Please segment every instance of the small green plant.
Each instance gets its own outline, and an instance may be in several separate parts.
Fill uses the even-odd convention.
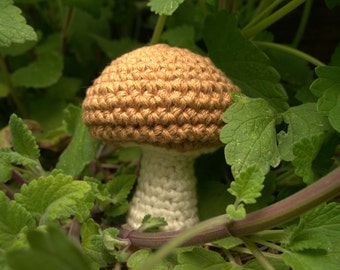
[[[336,48],[327,64],[298,49],[312,6],[312,0],[236,1],[213,0],[85,1],[2,0],[0,4],[0,111],[0,268],[5,270],[62,269],[173,269],[177,270],[224,269],[292,269],[305,270],[338,269],[339,259],[340,208],[338,197],[340,193],[339,149],[340,133],[340,48]],[[166,221],[161,217],[146,216],[138,231],[123,227],[138,174],[141,151],[138,147],[119,148],[99,143],[91,138],[81,118],[81,104],[87,87],[110,60],[141,46],[160,42],[189,49],[210,58],[242,91],[232,95],[234,104],[223,114],[224,126],[219,136],[224,148],[196,159],[200,223],[185,231],[160,232]],[[299,6],[303,8],[301,20],[291,44],[275,43],[276,33],[267,29]],[[323,2],[330,10],[339,4],[335,1],[327,0]]]

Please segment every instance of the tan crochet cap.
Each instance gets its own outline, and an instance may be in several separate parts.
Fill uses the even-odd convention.
[[[169,46],[164,44],[158,44],[137,49],[118,58],[105,68],[102,73],[87,90],[87,94],[83,104],[83,119],[93,137],[107,142],[120,144],[130,142],[145,144],[183,151],[188,151],[208,147],[220,146],[219,135],[223,123],[221,119],[222,115],[231,103],[230,93],[239,89],[207,58],[193,53],[188,50]]]

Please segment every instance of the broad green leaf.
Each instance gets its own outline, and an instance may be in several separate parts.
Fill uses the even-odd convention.
[[[21,193],[17,193],[15,196],[15,200],[23,206],[40,220],[40,224],[47,223],[50,221],[58,219],[67,218],[73,215],[81,222],[88,217],[94,201],[94,197],[91,193],[91,186],[87,183],[83,181],[73,181],[72,177],[59,174],[55,176],[42,177],[37,180],[33,180],[29,185],[23,185],[21,189]]]
[[[240,238],[234,237],[230,236],[232,237],[228,237],[215,241],[213,244],[218,246],[219,247],[223,248],[227,250],[243,244],[243,242]]]
[[[315,71],[319,78],[315,80],[311,86],[311,91],[319,96],[317,104],[318,111],[322,114],[328,116],[330,122],[333,128],[340,132],[340,119],[339,115],[340,107],[340,66],[323,66],[321,67],[317,67]]]
[[[239,86],[242,92],[251,97],[258,97],[266,99],[272,107],[279,111],[283,111],[287,109],[287,95],[281,84],[279,83],[280,79],[279,73],[272,67],[270,61],[267,56],[243,36],[238,29],[236,20],[233,15],[229,15],[225,12],[221,12],[207,16],[204,32],[204,40],[207,47],[209,56],[212,60],[235,84]]]
[[[162,227],[168,225],[167,223],[163,217],[153,217],[150,215],[145,215],[142,221],[142,225],[137,229],[140,231],[147,232],[158,231],[160,227]]]
[[[226,213],[230,216],[232,220],[239,220],[245,218],[246,214],[246,211],[244,207],[244,204],[240,203],[236,208],[236,206],[232,204],[227,206],[226,211]]]
[[[14,201],[11,201],[1,190],[0,193],[0,247],[2,250],[3,248],[8,249],[13,246],[20,247],[19,241],[23,234],[26,229],[32,229],[36,226],[35,221],[31,214],[22,206]]]
[[[12,175],[12,166],[9,164],[3,161],[3,159],[1,155],[1,150],[0,152],[0,183],[5,183],[9,180],[11,179]]]
[[[264,51],[271,61],[272,66],[280,73],[281,81],[287,92],[290,96],[290,99],[294,105],[295,101],[296,103],[295,98],[303,102],[303,103],[310,102],[316,102],[317,98],[310,92],[309,87],[314,79],[314,73],[308,64],[308,62],[296,56],[280,51],[267,49]]]
[[[340,6],[340,0],[325,0],[325,3],[329,9],[331,9],[337,6],[337,5]]]
[[[12,80],[15,86],[31,87],[36,88],[42,88],[47,87],[52,85],[58,81],[62,75],[63,65],[63,60],[61,54],[55,51],[48,51],[38,54],[38,55],[36,60],[27,66],[17,69],[12,75]]]
[[[277,136],[278,138],[279,148],[281,159],[288,161],[292,161],[294,159],[293,148],[293,144],[304,138],[326,131],[330,130],[329,122],[326,117],[317,112],[316,103],[306,103],[301,105],[293,107],[290,107],[287,111],[282,114],[284,122],[288,124],[288,128],[287,132],[283,131],[280,131]]]
[[[81,120],[81,112],[82,112],[80,108],[70,103],[64,111],[64,122],[66,126],[66,132],[70,135],[74,135],[79,124]]]
[[[106,184],[104,193],[110,196],[111,198],[111,202],[115,204],[120,203],[127,199],[127,197],[131,191],[136,180],[136,176],[134,175],[120,175],[115,177],[110,181]]]
[[[264,175],[268,172],[271,166],[276,167],[280,162],[276,139],[276,132],[275,125],[277,116],[274,109],[264,100],[259,98],[250,98],[239,95],[235,96],[235,103],[229,107],[223,116],[223,120],[226,124],[222,129],[220,136],[221,141],[226,144],[225,149],[225,155],[227,163],[232,166],[232,171],[235,177],[242,171],[253,165],[257,165]]]
[[[79,175],[83,170],[87,164],[93,160],[95,156],[99,142],[92,139],[86,127],[82,121],[80,112],[77,119],[78,123],[74,134],[71,142],[61,155],[57,164],[55,168],[62,170],[66,174],[70,175],[75,176]],[[73,162],[76,160],[78,162]],[[80,111],[80,108],[77,109]]]
[[[30,158],[22,155],[18,153],[6,148],[2,148],[1,150],[0,148],[0,160],[7,163],[8,164],[20,165],[24,166],[35,165],[37,164],[37,161]]]
[[[149,0],[148,5],[154,13],[161,15],[168,15],[168,16],[173,14],[180,4],[184,2],[184,0]]]
[[[340,67],[340,45],[339,43],[335,50],[333,54],[332,55],[331,60],[329,65],[333,66],[337,66]],[[340,0],[336,0],[336,1],[340,1]]]
[[[123,162],[128,162],[135,161],[139,159],[142,153],[140,147],[122,147],[116,151],[118,156],[118,159]]]
[[[39,149],[35,139],[32,133],[20,118],[14,114],[12,114],[10,118],[9,124],[12,138],[12,143],[15,151],[21,155],[29,157],[33,159],[38,159],[40,155]]]
[[[83,248],[85,254],[92,260],[92,264],[96,269],[100,267],[104,267],[114,262],[114,256],[110,255],[104,245],[103,240],[103,236],[100,229],[99,225],[92,219],[88,219],[85,223],[82,224],[81,229],[82,248]]]
[[[200,181],[198,184],[197,190],[199,199],[198,202],[199,216],[200,220],[204,220],[210,218],[220,215],[225,214],[225,210],[228,204],[234,203],[235,199],[231,194],[227,192],[228,185],[217,181],[208,181],[209,178],[206,178],[204,182]],[[225,163],[224,159],[223,160]]]
[[[183,252],[178,255],[178,260],[179,264],[175,266],[174,270],[215,270],[244,269],[240,266],[235,268],[231,264],[227,263],[224,259],[219,253],[209,250],[202,248],[195,248],[191,251]]]
[[[96,41],[100,48],[101,48],[108,58],[112,59],[116,59],[116,58],[141,46],[141,44],[134,40],[129,39],[125,38],[118,40],[112,40],[106,39],[98,35],[92,33],[91,37]]]
[[[152,256],[152,251],[145,249],[140,249],[132,254],[129,258],[127,262],[128,269],[133,270],[137,269],[141,269],[141,265],[146,262],[149,257]],[[167,261],[163,260],[158,265],[152,268],[152,270],[168,270],[170,266],[171,267]]]
[[[261,196],[261,191],[263,188],[263,182],[265,178],[264,174],[261,171],[258,166],[251,166],[246,169],[236,176],[234,181],[231,184],[228,192],[235,196],[238,202],[243,202],[247,204],[255,203],[257,198]]]
[[[65,5],[78,8],[83,10],[97,17],[100,15],[100,10],[101,6],[97,1],[89,0],[62,0],[62,3]]]
[[[295,159],[291,162],[295,168],[295,173],[299,176],[303,178],[303,180],[306,184],[310,184],[314,182],[318,177],[313,170],[313,161],[316,157],[320,149],[324,139],[324,135],[319,133],[302,139],[297,142],[293,144],[293,152]]]
[[[104,230],[102,234],[103,238],[103,242],[104,246],[109,253],[110,254],[116,258],[118,262],[124,262],[128,259],[128,254],[122,250],[124,248],[129,246],[130,244],[128,240],[120,239],[117,237],[119,232],[120,231],[116,228],[112,227]]]
[[[284,263],[281,259],[267,258],[268,262],[277,270],[290,270],[289,266]],[[247,268],[245,269],[258,270],[262,270],[264,269],[261,263],[256,259],[253,259],[248,261],[242,266],[245,267]],[[241,268],[244,269],[246,268]]]
[[[51,86],[50,88],[46,89],[47,94],[50,98],[59,99],[69,99],[74,97],[81,87],[82,81],[78,78],[62,76],[60,79],[57,83]]]
[[[173,28],[172,28],[163,32],[161,36],[161,40],[170,45],[173,46],[190,49],[192,51],[199,53],[200,49],[196,46],[195,41],[195,30],[193,26],[184,25]]]
[[[332,250],[333,247],[340,251],[340,245],[338,242],[337,237],[340,233],[340,205],[335,203],[331,203],[327,205],[322,205],[312,210],[301,216],[299,224],[295,226],[292,233],[289,238],[287,246],[293,251],[300,251],[306,249],[319,249]]]
[[[92,270],[88,260],[81,251],[64,233],[53,227],[48,227],[46,233],[38,230],[30,231],[27,236],[30,245],[30,249],[16,250],[12,251],[7,254],[7,261],[12,270],[29,270],[38,269],[61,270]]]
[[[324,250],[305,250],[303,251],[297,251],[295,252],[287,251],[283,253],[282,257],[285,262],[295,270],[321,270],[325,269],[330,270],[339,270],[340,260],[337,258],[340,258],[340,249],[333,254],[328,253]]]
[[[4,56],[18,56],[22,54],[23,54],[31,49],[36,45],[37,41],[29,40],[27,40],[23,43],[13,43],[8,47],[1,47],[0,45],[0,53]]]
[[[21,15],[21,11],[18,7],[14,6],[12,0],[1,0],[0,3],[0,47],[8,47],[14,43],[23,43],[26,41],[37,41],[37,36],[34,30],[31,26],[27,25],[25,18]]]

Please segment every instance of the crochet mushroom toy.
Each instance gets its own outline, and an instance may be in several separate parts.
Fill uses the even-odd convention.
[[[145,215],[149,214],[155,217],[162,217],[169,223],[163,230],[168,231],[184,229],[189,227],[198,222],[196,190],[196,181],[193,167],[195,158],[201,154],[213,151],[220,146],[219,135],[222,125],[222,115],[231,103],[230,92],[239,90],[209,59],[185,49],[169,46],[164,43],[140,48],[126,54],[111,62],[88,89],[83,105],[83,119],[93,137],[111,144],[128,145],[139,145],[143,151],[137,186],[131,202],[127,220],[128,225],[135,230],[140,226]]]

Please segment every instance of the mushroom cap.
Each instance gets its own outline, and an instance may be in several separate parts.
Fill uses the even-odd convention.
[[[125,54],[111,62],[88,89],[83,104],[83,120],[94,138],[113,144],[122,144],[131,143],[151,145],[184,152],[198,149],[215,147],[220,145],[219,134],[223,125],[222,116],[231,103],[230,92],[240,90],[212,62],[209,58],[194,53],[189,50],[170,46],[163,44],[158,44],[140,48]]]

